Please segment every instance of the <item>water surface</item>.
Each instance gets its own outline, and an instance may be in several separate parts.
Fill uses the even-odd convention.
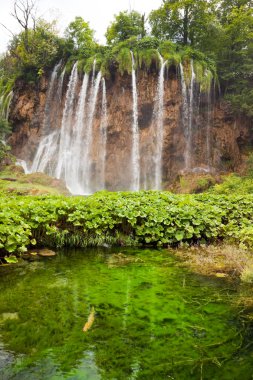
[[[241,379],[245,380],[253,378],[253,352],[251,331],[249,326],[243,323],[242,312],[236,304],[239,295],[235,286],[227,283],[224,279],[211,279],[195,275],[179,266],[177,261],[166,250],[120,250],[107,250],[74,250],[58,253],[57,257],[47,258],[13,267],[0,267],[0,379],[25,380],[49,380],[67,379],[71,380],[124,379],[188,379]],[[87,321],[91,321],[86,332],[82,330]]]

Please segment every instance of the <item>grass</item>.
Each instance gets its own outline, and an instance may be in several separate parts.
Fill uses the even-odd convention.
[[[179,248],[175,251],[176,256],[180,258],[185,264],[191,268],[194,272],[209,276],[236,278],[240,278],[244,282],[253,282],[253,258],[252,253],[246,250],[239,248],[235,245],[225,244],[213,245],[193,246],[187,249]]]
[[[4,194],[21,195],[55,195],[60,194],[65,195],[69,195],[69,193],[62,181],[53,178],[43,173],[39,173],[25,174],[24,173],[22,168],[14,165],[10,165],[0,172],[0,193]]]

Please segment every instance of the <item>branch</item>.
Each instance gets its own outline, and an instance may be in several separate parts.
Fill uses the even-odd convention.
[[[15,34],[3,24],[0,22],[0,25],[2,25],[14,38]]]

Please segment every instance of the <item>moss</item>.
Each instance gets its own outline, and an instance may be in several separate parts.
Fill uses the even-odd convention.
[[[59,194],[68,195],[69,193],[62,181],[53,178],[45,174],[41,173],[24,174],[23,170],[20,166],[10,165],[0,172],[0,192],[5,194],[20,195],[28,195]]]
[[[187,174],[178,176],[174,183],[170,186],[170,188],[173,192],[181,194],[194,194],[203,192],[207,190],[213,186],[218,182],[220,181],[220,177],[209,174],[190,173],[192,174]]]
[[[132,70],[132,62],[131,53],[129,48],[122,48],[118,54],[117,57],[118,69],[121,75],[122,75],[125,73],[131,74]]]
[[[239,175],[232,173],[234,174],[225,175],[221,177],[221,183],[219,183],[215,184],[212,188],[210,188],[209,192],[219,194],[231,194],[235,193],[240,194],[252,194],[253,192],[253,178],[241,177]]]
[[[145,69],[149,69],[152,63],[155,63],[156,67],[158,67],[160,62],[158,52],[156,49],[144,49],[146,50],[142,50],[138,51],[138,62],[139,68]]]

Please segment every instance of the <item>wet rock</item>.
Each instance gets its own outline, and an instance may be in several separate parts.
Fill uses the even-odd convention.
[[[56,252],[53,251],[45,248],[45,249],[38,250],[38,252],[37,252],[39,256],[44,257],[51,257],[56,256]]]

